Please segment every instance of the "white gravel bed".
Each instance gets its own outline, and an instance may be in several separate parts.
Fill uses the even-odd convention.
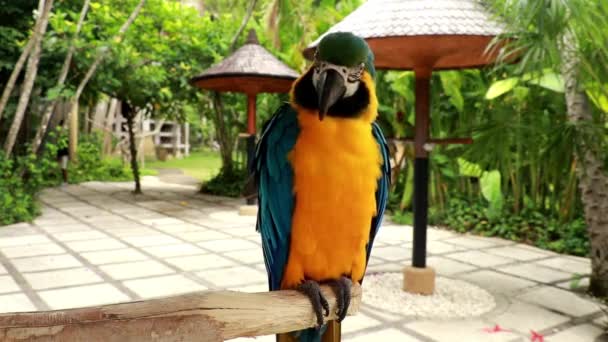
[[[436,277],[436,287],[434,295],[426,296],[408,293],[402,290],[403,278],[403,273],[380,273],[366,276],[363,282],[363,302],[377,309],[408,316],[442,318],[460,318],[478,316],[490,311],[496,306],[494,297],[484,289],[464,281],[440,277]]]

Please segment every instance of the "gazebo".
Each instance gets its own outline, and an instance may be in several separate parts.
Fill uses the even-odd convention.
[[[375,64],[378,69],[414,70],[415,76],[416,109],[415,126],[415,135],[412,139],[415,147],[414,186],[414,222],[412,267],[404,268],[404,291],[431,295],[434,291],[435,271],[426,265],[426,237],[427,227],[429,171],[428,156],[435,144],[472,143],[472,138],[461,138],[434,139],[429,136],[430,120],[430,83],[432,70],[445,70],[483,67],[493,62],[499,53],[496,49],[488,51],[488,46],[494,37],[503,32],[503,26],[494,20],[479,1],[472,0],[369,0],[308,46],[304,53],[307,58],[312,59],[316,45],[324,35],[333,32],[346,31],[351,32],[365,39],[375,54]]]
[[[260,93],[285,93],[289,92],[292,82],[298,77],[298,73],[286,65],[261,46],[256,35],[255,30],[251,29],[245,44],[228,57],[208,69],[199,75],[194,77],[190,81],[192,85],[202,88],[222,92],[236,92],[245,93],[248,99],[247,132],[249,136],[247,140],[247,154],[248,164],[253,156],[255,148],[256,120],[256,96]],[[249,197],[248,204],[253,204],[255,200]]]

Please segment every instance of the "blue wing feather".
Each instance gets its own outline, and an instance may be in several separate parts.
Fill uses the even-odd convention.
[[[264,257],[269,280],[270,290],[279,290],[284,269],[287,262],[289,247],[292,215],[294,206],[293,183],[293,171],[288,160],[288,154],[295,144],[299,131],[296,113],[289,104],[285,104],[274,114],[270,121],[266,123],[256,150],[256,155],[254,163],[258,192],[259,208],[258,212],[257,229],[261,232]]]
[[[390,184],[390,177],[391,171],[389,151],[388,145],[380,127],[375,121],[372,125],[372,132],[374,137],[379,145],[383,159],[382,174],[378,181],[377,189],[375,194],[376,202],[377,215],[372,218],[370,230],[370,234],[367,247],[367,256],[366,265],[369,260],[375,237],[380,228],[387,204]]]

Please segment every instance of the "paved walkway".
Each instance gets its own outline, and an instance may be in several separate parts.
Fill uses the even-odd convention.
[[[27,223],[0,227],[0,312],[56,309],[126,301],[207,289],[228,289],[242,291],[266,291],[266,279],[259,238],[254,229],[254,218],[238,216],[236,209],[240,201],[197,194],[194,186],[164,183],[155,177],[145,177],[143,187],[146,194],[136,199],[129,193],[132,183],[89,183],[46,190],[41,196],[43,214],[31,224]],[[429,232],[429,264],[435,267],[440,275],[465,280],[483,287],[494,295],[497,304],[494,310],[480,317],[455,320],[439,320],[416,318],[377,310],[364,303],[360,314],[346,319],[343,329],[345,340],[352,341],[532,341],[532,331],[545,336],[544,341],[594,341],[601,333],[602,314],[597,303],[570,288],[586,285],[589,263],[588,259],[564,256],[504,240],[460,235],[432,228]],[[375,247],[368,272],[399,272],[411,256],[411,227],[394,225],[387,221],[382,229]],[[497,325],[509,331],[490,332]],[[275,341],[270,337],[261,337],[256,341]]]

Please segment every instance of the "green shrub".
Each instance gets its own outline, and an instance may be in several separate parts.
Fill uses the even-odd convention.
[[[8,158],[0,151],[0,225],[33,220],[39,213],[39,207],[36,200],[37,195],[42,188],[61,184],[62,180],[60,169],[56,157],[58,149],[68,146],[67,137],[63,131],[49,132],[49,141],[45,143],[44,150],[40,158],[36,158],[32,153],[14,158]],[[78,152],[78,163],[69,163],[68,172],[68,182],[73,183],[96,180],[101,181],[123,181],[130,180],[132,176],[128,168],[124,167],[119,159],[102,159],[101,146],[101,137],[97,135],[83,135],[79,141]]]
[[[581,256],[587,256],[590,249],[584,218],[577,218],[568,222],[560,222],[557,218],[551,217],[531,208],[524,208],[517,214],[513,213],[506,209],[511,206],[505,206],[501,212],[489,214],[487,204],[482,199],[476,200],[469,200],[453,195],[448,201],[445,209],[441,211],[430,207],[428,219],[430,225],[441,225],[462,233],[468,232],[485,236],[496,236],[537,246],[541,248],[563,253]],[[411,216],[403,213],[395,213],[392,218],[397,222],[407,224],[411,221]]]
[[[19,157],[15,159],[7,158],[3,152],[0,152],[0,225],[4,225],[22,221],[29,221],[39,214],[39,208],[35,198],[36,193],[44,186],[52,182],[44,178],[40,166],[32,155],[24,157]],[[23,172],[23,178],[20,176]]]
[[[246,170],[235,170],[237,169],[227,170],[222,169],[219,174],[203,184],[201,191],[203,193],[214,195],[233,197],[240,197],[246,183],[247,178],[247,174]]]

